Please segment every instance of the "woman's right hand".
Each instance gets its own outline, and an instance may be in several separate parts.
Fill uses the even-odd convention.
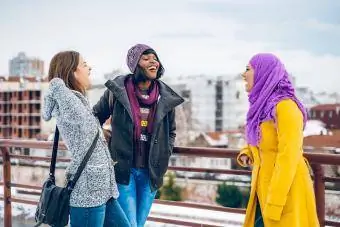
[[[111,135],[111,130],[105,129],[103,129],[103,133],[107,143],[109,144],[110,143]]]
[[[244,165],[243,166],[247,167],[251,165],[252,165],[252,160],[247,156],[249,155],[243,154],[239,157],[240,162]]]

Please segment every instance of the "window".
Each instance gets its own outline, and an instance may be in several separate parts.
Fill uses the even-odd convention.
[[[30,149],[28,148],[23,148],[23,154],[26,155],[30,155]]]
[[[324,111],[320,111],[320,117],[323,118],[324,116]]]
[[[236,99],[240,99],[240,91],[237,91],[236,94]]]
[[[316,116],[316,111],[312,111],[312,118],[315,118]]]
[[[333,112],[334,111],[330,111],[329,114],[329,118],[332,118]]]

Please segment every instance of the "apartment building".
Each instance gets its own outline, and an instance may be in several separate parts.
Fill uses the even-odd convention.
[[[52,131],[51,127],[51,123],[45,123],[41,118],[41,113],[43,94],[48,86],[48,83],[42,81],[38,81],[34,78],[19,78],[15,79],[11,76],[11,80],[2,80],[0,83],[0,138],[9,138],[34,139],[43,132],[47,134]],[[46,128],[49,124],[50,126]]]

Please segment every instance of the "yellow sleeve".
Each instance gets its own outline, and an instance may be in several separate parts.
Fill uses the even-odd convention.
[[[237,159],[236,159],[239,165],[243,167],[248,167],[244,165],[243,165],[242,161],[240,159],[241,155],[247,155],[250,159],[253,164],[253,157],[250,149],[249,146],[245,146],[245,147],[241,149],[240,153],[238,154]]]
[[[277,221],[280,220],[283,208],[286,202],[287,196],[293,181],[300,159],[303,158],[302,150],[303,142],[303,115],[295,102],[289,99],[290,100],[284,100],[278,103],[276,107],[278,142],[278,153],[276,158],[274,170],[268,190],[268,195],[263,214],[266,217]]]

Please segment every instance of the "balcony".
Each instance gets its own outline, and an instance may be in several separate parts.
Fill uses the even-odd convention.
[[[11,178],[12,164],[14,160],[46,161],[50,161],[50,157],[46,157],[36,156],[32,156],[13,154],[9,152],[9,147],[45,149],[52,150],[52,143],[50,142],[15,140],[0,139],[0,148],[2,152],[3,168],[3,180],[0,184],[3,188],[4,194],[0,198],[4,203],[4,227],[12,227],[12,202],[37,205],[37,200],[31,200],[14,196],[11,193],[11,188],[31,189],[40,190],[42,186],[24,184],[17,182],[13,182]],[[310,161],[313,172],[314,187],[317,205],[317,212],[321,226],[327,225],[330,226],[339,226],[340,222],[325,220],[325,182],[340,182],[340,177],[330,177],[324,175],[324,165],[331,165],[340,166],[340,155],[334,154],[326,154],[305,152],[304,156]],[[227,149],[205,148],[176,147],[174,150],[174,155],[194,157],[226,158],[231,159],[235,158],[238,153],[238,150]],[[155,200],[155,204],[171,206],[175,209],[179,207],[193,208],[202,209],[208,211],[215,211],[238,214],[244,214],[246,210],[212,205],[188,202],[179,202],[159,200]],[[242,170],[227,170],[221,169],[199,168],[174,166],[170,166],[168,170],[189,172],[212,173],[242,175],[250,175],[250,171]],[[150,215],[148,220],[153,222],[166,223],[183,226],[203,227],[217,227],[222,225],[200,223],[193,221]],[[59,158],[57,162],[69,162],[70,160],[66,158]],[[61,143],[60,150],[65,151],[66,147]]]

